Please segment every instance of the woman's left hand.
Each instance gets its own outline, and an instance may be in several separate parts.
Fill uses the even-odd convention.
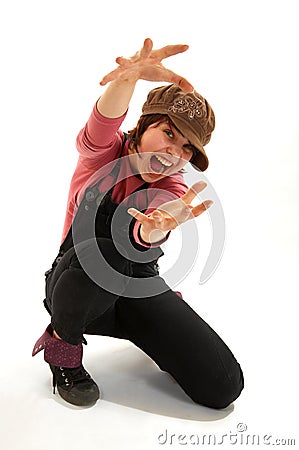
[[[198,205],[194,206],[191,205],[192,200],[196,197],[197,193],[201,192],[207,185],[205,182],[201,181],[196,183],[184,194],[178,199],[162,204],[149,215],[146,215],[134,208],[130,208],[127,212],[142,224],[141,231],[141,236],[144,241],[150,243],[156,242],[162,239],[169,231],[174,229],[181,224],[198,216],[207,210],[213,203],[211,200],[207,200]]]

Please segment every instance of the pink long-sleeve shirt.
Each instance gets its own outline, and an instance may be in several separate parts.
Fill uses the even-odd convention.
[[[100,168],[103,170],[104,166],[121,157],[128,155],[128,140],[123,147],[124,133],[119,129],[127,113],[118,118],[106,118],[99,113],[95,105],[87,123],[77,136],[76,145],[79,155],[76,168],[72,177],[68,198],[66,214],[62,237],[63,242],[71,225],[78,206],[86,188],[96,175]],[[151,211],[166,202],[182,196],[186,192],[188,188],[184,182],[182,173],[177,173],[169,177],[164,177],[156,182],[150,184],[147,191],[147,195],[149,202],[149,206],[145,214]],[[112,176],[107,173],[100,187],[101,191],[108,190],[114,185],[112,193],[112,200],[119,204],[130,194],[144,183],[142,179],[134,174],[127,158],[121,164],[118,176],[119,183],[116,183]],[[133,233],[135,241],[144,246],[150,246],[140,240],[138,231],[140,224],[136,222]],[[156,243],[154,246],[160,245],[160,243]],[[95,180],[94,184],[99,180]],[[159,188],[159,192],[155,191]]]

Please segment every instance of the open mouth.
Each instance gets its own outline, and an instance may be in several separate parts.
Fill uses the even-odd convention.
[[[174,164],[172,163],[161,156],[159,155],[153,155],[150,160],[150,167],[152,171],[158,174],[160,174],[164,172]]]

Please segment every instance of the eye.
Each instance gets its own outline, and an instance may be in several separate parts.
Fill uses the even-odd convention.
[[[164,133],[166,133],[168,137],[173,138],[174,138],[174,134],[171,129],[166,129],[165,128]]]

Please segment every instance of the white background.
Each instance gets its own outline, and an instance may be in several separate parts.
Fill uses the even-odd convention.
[[[236,430],[239,423],[247,424],[247,434],[271,435],[275,438],[296,438],[298,390],[298,345],[296,304],[298,300],[298,78],[298,2],[289,0],[280,1],[200,0],[135,2],[131,0],[108,2],[90,0],[56,1],[13,0],[2,4],[0,13],[1,53],[1,274],[1,362],[0,383],[1,415],[1,448],[8,450],[63,449],[146,449],[191,447],[191,434],[215,433],[220,440],[222,434],[245,434]],[[70,179],[76,164],[75,137],[87,119],[94,103],[103,90],[98,84],[103,75],[115,67],[114,58],[120,55],[128,56],[140,48],[145,37],[152,37],[155,48],[174,43],[188,43],[189,51],[164,63],[190,80],[212,105],[216,115],[217,125],[210,144],[205,148],[211,161],[206,175],[219,196],[226,218],[226,242],[224,255],[217,270],[208,282],[202,285],[198,283],[210,234],[207,217],[198,219],[203,251],[188,277],[179,286],[186,300],[226,341],[243,367],[245,378],[245,388],[239,399],[225,411],[215,411],[193,404],[173,381],[160,371],[150,359],[130,343],[109,338],[92,337],[85,351],[85,365],[100,385],[103,399],[93,408],[81,410],[67,406],[51,393],[49,370],[41,355],[31,360],[32,346],[50,320],[41,303],[44,293],[43,272],[48,269],[60,242]],[[147,93],[154,85],[140,81],[124,127],[124,131],[135,125]],[[163,266],[170,263],[176,243],[175,234],[169,242]],[[166,431],[174,437],[163,444]],[[222,448],[232,448],[228,441]]]

